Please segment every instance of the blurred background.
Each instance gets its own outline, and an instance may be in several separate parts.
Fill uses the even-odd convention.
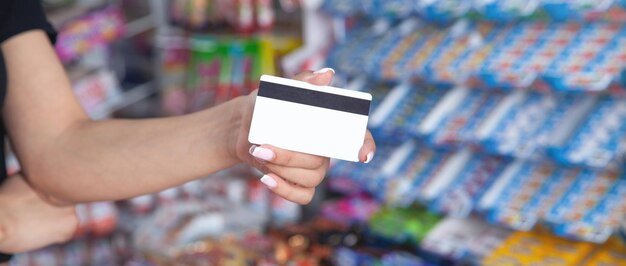
[[[185,114],[207,108],[255,90],[261,73],[290,77],[301,71],[330,67],[338,71],[332,85],[373,94],[369,125],[378,145],[377,153],[370,164],[334,161],[312,204],[303,207],[272,195],[258,180],[260,173],[243,165],[171,189],[118,202],[98,202],[77,206],[80,226],[73,241],[16,256],[10,265],[381,265],[626,265],[626,161],[626,1],[618,0],[438,0],[70,0],[43,0],[48,17],[60,33],[55,48],[73,83],[73,90],[93,119],[162,117]],[[7,157],[10,173],[20,169],[14,156]]]

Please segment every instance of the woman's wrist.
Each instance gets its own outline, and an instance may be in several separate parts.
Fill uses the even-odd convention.
[[[200,122],[204,127],[203,132],[207,133],[204,137],[205,143],[209,147],[218,149],[220,154],[225,156],[219,159],[224,160],[230,166],[240,163],[241,160],[236,151],[238,136],[241,130],[243,114],[241,109],[245,108],[246,97],[239,97],[214,107],[198,113],[201,117]]]

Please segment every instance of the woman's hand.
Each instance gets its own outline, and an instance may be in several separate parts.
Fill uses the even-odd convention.
[[[248,137],[256,95],[256,91],[245,97],[245,108],[241,116],[241,129],[236,137],[235,143],[236,157],[240,160],[251,165],[266,174],[260,180],[274,192],[286,199],[301,204],[308,204],[313,198],[316,186],[320,184],[325,176],[329,166],[329,158],[285,150],[269,145],[253,145],[248,142]],[[304,81],[316,85],[329,85],[335,72],[331,69],[327,68],[314,72],[309,71],[298,74],[294,79]],[[359,155],[361,162],[369,162],[373,157],[376,147],[372,136],[368,130]]]
[[[73,207],[60,207],[54,206],[41,198],[25,181],[21,175],[14,175],[7,180],[0,188],[0,252],[7,253],[18,253],[40,248],[51,244],[64,242],[70,239],[73,235],[78,225],[78,221]]]

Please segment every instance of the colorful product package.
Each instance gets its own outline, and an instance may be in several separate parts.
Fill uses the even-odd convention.
[[[550,15],[551,19],[559,21],[568,20],[583,20],[592,18],[598,14],[602,13],[612,6],[614,0],[592,1],[594,0],[577,0],[573,1],[559,0],[554,1],[543,1],[542,5],[542,9]]]
[[[462,73],[460,73],[455,68],[459,61],[480,49],[483,44],[483,37],[477,30],[478,24],[463,21],[450,28],[449,33],[451,38],[444,42],[440,48],[436,50],[426,64],[420,76],[431,84],[439,84],[443,86],[452,86],[462,84],[468,77]]]
[[[577,265],[582,262],[593,249],[594,245],[590,243],[578,242],[556,237],[547,232],[539,230],[527,232],[516,232],[506,239],[503,244],[482,260],[481,265]]]
[[[343,17],[347,17],[355,15],[359,13],[359,9],[360,5],[358,5],[359,1],[357,0],[327,0],[322,2],[321,9],[325,12],[331,14],[335,16]]]
[[[186,113],[188,98],[185,89],[185,80],[187,68],[189,65],[189,60],[190,54],[187,43],[183,38],[172,36],[163,36],[161,39],[163,43],[161,59],[161,75],[159,78],[159,86],[162,92],[161,97],[162,106],[166,114],[177,115],[181,115]]]
[[[389,160],[385,163],[373,190],[374,195],[379,199],[393,206],[410,206],[422,198],[422,189],[428,185],[451,157],[453,153],[444,151],[436,150],[427,148],[414,142],[407,142],[400,147],[391,155]]]
[[[407,243],[418,244],[439,221],[441,218],[434,214],[430,213],[423,209],[415,208],[392,208],[384,207],[372,216],[368,223],[370,230],[375,234],[387,239],[391,240],[395,243]]]
[[[599,243],[606,241],[611,234],[616,231],[620,217],[624,212],[624,204],[618,202],[621,196],[624,191],[623,182],[617,179],[617,174],[609,171],[603,172],[585,171],[580,174],[577,179],[567,192],[551,210],[546,214],[546,222],[552,227],[556,234],[566,237]],[[616,215],[618,217],[610,217]]]
[[[226,58],[228,50],[228,47],[215,38],[209,37],[197,37],[191,40],[191,46],[190,71],[188,71],[187,84],[189,103],[189,112],[193,111],[200,110],[216,103],[217,99],[224,99],[228,91],[228,81],[219,78],[228,75],[222,71],[230,71],[229,62]]]
[[[513,231],[505,228],[497,227],[487,223],[482,219],[478,217],[468,217],[464,218],[447,218],[438,223],[436,227],[432,229],[421,243],[421,248],[426,251],[450,260],[471,263],[479,261],[484,257],[489,254],[503,242]]]
[[[481,83],[488,87],[513,88],[523,88],[532,84],[536,78],[565,48],[573,39],[578,29],[578,25],[574,24],[554,24],[542,22],[518,23],[508,33],[506,37],[499,42],[493,52],[485,61],[483,66],[474,74],[476,79],[481,80]]]
[[[477,140],[487,152],[501,155],[527,159],[545,156],[545,149],[551,146],[559,130],[564,129],[567,119],[574,115],[578,116],[586,105],[587,97],[579,95],[542,93],[530,91],[532,92],[516,92],[506,97],[495,112],[495,116],[477,135]]]
[[[384,166],[387,162],[389,158],[395,151],[398,147],[394,145],[377,145],[376,157],[369,164],[356,164],[344,161],[333,161],[327,175],[331,178],[329,185],[331,189],[338,192],[355,193],[365,190],[374,193],[381,193],[378,188],[381,178],[381,172]]]
[[[407,25],[409,29],[404,32],[404,29],[401,29],[403,37],[399,40],[393,48],[389,49],[385,55],[381,57],[382,62],[377,70],[372,73],[378,79],[386,81],[403,80],[409,77],[409,73],[403,68],[407,63],[408,58],[406,54],[413,54],[415,49],[419,49],[421,46],[435,30],[434,28],[414,23],[414,25]],[[411,21],[407,23],[413,23]]]
[[[497,199],[493,200],[491,205],[488,210],[487,219],[492,222],[508,226],[518,230],[530,230],[537,222],[536,217],[525,217],[522,211],[529,203],[541,190],[559,170],[555,165],[547,163],[526,163],[519,167],[516,172],[511,175],[508,183],[505,177],[501,177],[499,181],[507,184],[498,192],[494,192],[497,194]],[[515,167],[514,164],[509,167]],[[488,193],[495,193],[491,191]],[[497,189],[496,185],[493,186]]]
[[[126,24],[123,18],[122,11],[118,8],[113,7],[106,9],[95,11],[72,21],[61,27],[55,45],[56,51],[62,61],[67,62],[77,59],[82,55],[97,47],[103,46],[123,36]]]
[[[472,1],[464,1],[450,0],[438,1],[420,0],[415,2],[414,7],[416,11],[420,16],[429,21],[442,24],[449,23],[454,20],[464,15],[469,11],[472,6]]]
[[[473,2],[473,7],[480,15],[480,19],[483,19],[491,21],[504,22],[511,22],[515,20],[519,20],[527,17],[533,14],[539,6],[541,0],[508,0],[500,1],[478,0]]]
[[[604,265],[611,266],[626,265],[626,245],[622,242],[615,238],[612,238],[604,244],[596,248],[596,249],[586,261],[587,265]]]
[[[573,40],[546,69],[540,77],[538,86],[542,87],[546,86],[554,90],[565,91],[601,91],[606,90],[610,85],[619,81],[620,70],[626,64],[626,49],[624,49],[622,44],[626,43],[625,34],[626,32],[622,26],[618,24],[606,23],[592,23],[583,25]]]
[[[401,19],[410,15],[412,11],[411,8],[406,8],[414,2],[410,0],[366,0],[362,2],[361,0],[363,13],[367,16],[374,19],[378,18],[397,19]]]
[[[475,208],[477,203],[491,185],[502,172],[508,164],[509,160],[503,158],[480,155],[474,155],[467,163],[462,166],[459,173],[456,177],[449,179],[452,181],[429,203],[429,208],[436,212],[444,213],[449,216],[456,217],[466,217],[470,215]]]
[[[339,200],[325,203],[321,206],[320,215],[331,220],[343,223],[363,223],[370,219],[371,216],[380,209],[380,204],[370,197],[362,193],[354,195]]]
[[[477,130],[489,115],[495,108],[499,101],[503,99],[504,93],[497,91],[488,91],[472,89],[461,89],[459,95],[459,99],[455,100],[457,104],[455,107],[450,108],[440,117],[439,122],[434,122],[435,126],[430,129],[421,128],[419,134],[426,134],[428,143],[438,146],[447,147],[457,147],[474,139]],[[441,100],[440,105],[447,105],[451,103],[442,101]]]
[[[590,167],[601,168],[606,167],[617,159],[619,155],[618,153],[623,149],[622,143],[624,134],[626,131],[626,123],[623,123],[626,113],[626,103],[616,98],[610,97],[603,97],[598,102],[590,113],[583,122],[573,133],[569,140],[560,147],[554,147],[550,149],[550,155],[559,162],[572,165],[581,165]]]
[[[404,142],[411,137],[411,132],[413,128],[417,128],[422,121],[426,116],[445,94],[447,90],[435,87],[416,87],[406,84],[401,84],[392,90],[388,95],[373,112],[369,122],[369,126],[374,136],[382,141],[396,144]]]

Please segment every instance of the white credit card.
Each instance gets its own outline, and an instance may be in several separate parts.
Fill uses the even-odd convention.
[[[349,161],[359,161],[358,155],[364,141],[370,106],[372,98],[372,94],[326,86],[318,86],[300,81],[267,75],[263,75],[260,80],[260,84],[254,108],[248,141],[254,144],[269,144],[283,149]]]

